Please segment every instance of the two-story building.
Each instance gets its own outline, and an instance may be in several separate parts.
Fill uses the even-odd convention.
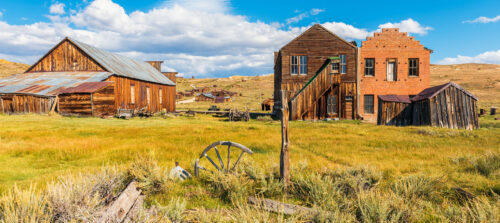
[[[378,96],[387,95],[406,95],[412,97],[430,86],[430,55],[433,51],[426,48],[416,40],[405,32],[399,32],[399,28],[385,28],[380,32],[374,33],[374,37],[369,37],[363,42],[360,48],[360,54],[359,97],[360,102],[359,111],[360,116],[365,120],[376,122],[377,118],[378,104]]]

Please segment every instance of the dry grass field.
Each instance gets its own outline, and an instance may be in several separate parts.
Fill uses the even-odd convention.
[[[6,60],[0,59],[0,78],[8,77],[9,76],[15,74],[21,73],[27,70],[30,66],[26,64],[11,62]]]

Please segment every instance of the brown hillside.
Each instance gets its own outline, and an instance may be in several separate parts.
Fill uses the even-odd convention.
[[[3,59],[0,59],[0,78],[8,77],[9,76],[15,74],[22,73],[27,70],[30,66],[26,64],[20,63],[11,62]]]

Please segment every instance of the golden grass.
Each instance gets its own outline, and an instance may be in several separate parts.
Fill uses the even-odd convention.
[[[280,123],[276,121],[256,121],[231,123],[214,117],[200,115],[195,118],[178,117],[165,119],[161,118],[144,119],[136,118],[129,120],[28,115],[20,116],[10,116],[0,115],[1,130],[0,139],[0,191],[10,188],[15,184],[26,186],[33,183],[43,186],[47,181],[68,173],[96,171],[103,166],[110,165],[124,166],[129,164],[139,155],[152,155],[162,166],[173,167],[174,161],[179,161],[182,166],[192,171],[192,164],[206,146],[218,140],[226,140],[238,142],[250,148],[256,153],[250,158],[262,166],[274,167],[278,165],[281,138],[280,133]],[[495,182],[479,174],[461,171],[460,166],[451,161],[456,158],[470,156],[479,156],[489,152],[500,153],[500,123],[489,118],[481,118],[482,129],[471,131],[441,129],[426,127],[400,127],[378,126],[351,121],[329,122],[291,122],[291,157],[292,165],[307,162],[312,169],[320,170],[326,168],[366,165],[395,176],[419,173],[446,177],[449,183],[478,191],[485,191],[495,186]]]
[[[0,78],[8,77],[9,76],[15,74],[22,73],[27,70],[30,66],[26,64],[11,62],[8,61],[3,59],[0,59]]]

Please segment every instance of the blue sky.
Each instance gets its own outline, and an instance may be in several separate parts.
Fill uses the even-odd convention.
[[[163,69],[200,77],[215,77],[235,75],[254,75],[272,73],[273,61],[271,54],[313,24],[320,23],[343,38],[360,42],[382,27],[398,27],[414,36],[435,53],[431,55],[432,63],[446,64],[475,62],[484,63],[500,63],[500,1],[487,0],[481,1],[446,0],[442,1],[393,1],[272,1],[254,0],[250,1],[206,0],[165,0],[161,1],[115,0],[79,0],[75,1],[55,0],[38,1],[32,0],[16,1],[0,0],[0,58],[27,63],[32,63],[52,46],[66,36],[115,52],[143,60],[165,60]]]

